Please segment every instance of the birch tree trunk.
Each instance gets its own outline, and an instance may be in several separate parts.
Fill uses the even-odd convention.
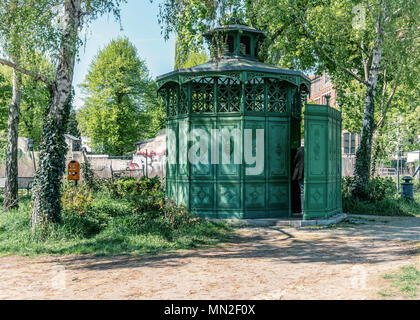
[[[65,142],[64,134],[66,129],[70,111],[70,100],[75,60],[77,48],[78,33],[81,21],[81,0],[66,0],[63,21],[63,33],[60,51],[60,58],[55,80],[52,84],[51,89],[51,104],[44,122],[43,129],[43,135],[40,147],[39,165],[35,178],[33,194],[32,227],[43,226],[50,222],[56,222],[60,221],[61,203],[61,184],[65,168],[65,159],[67,148]]]
[[[371,67],[369,71],[368,81],[366,87],[366,93],[364,107],[364,116],[362,124],[362,128],[360,145],[356,153],[356,159],[354,175],[355,179],[355,183],[353,187],[352,195],[362,200],[366,196],[365,191],[365,187],[369,181],[370,175],[371,156],[372,146],[372,139],[375,128],[374,118],[376,90],[382,57],[383,35],[383,27],[382,23],[384,19],[384,14],[382,13],[378,20],[377,27],[377,36],[373,50]]]
[[[20,72],[13,70],[12,91],[12,99],[8,113],[8,128],[7,141],[6,162],[5,175],[6,179],[5,186],[5,193],[3,207],[4,212],[18,207],[18,129],[20,110],[21,91],[20,93],[21,76]],[[13,62],[17,62],[15,58]]]

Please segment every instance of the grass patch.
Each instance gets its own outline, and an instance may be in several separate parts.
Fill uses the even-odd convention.
[[[343,212],[354,214],[376,215],[383,216],[416,216],[420,215],[420,193],[416,193],[413,200],[407,200],[397,196],[392,196],[384,198],[373,202],[360,200],[348,197],[343,197]]]
[[[223,223],[216,223],[192,217],[188,213],[172,204],[168,205],[162,205],[162,199],[158,197],[151,199],[143,195],[141,202],[112,196],[109,192],[96,191],[89,194],[84,191],[78,191],[76,195],[66,194],[63,199],[62,223],[50,225],[41,237],[32,231],[30,225],[31,216],[30,199],[22,199],[18,210],[12,210],[0,214],[0,255],[9,255],[13,254],[33,256],[43,254],[56,255],[79,254],[115,255],[124,254],[133,254],[138,255],[215,245],[230,238],[231,228]],[[143,209],[154,205],[151,211]]]
[[[420,285],[420,271],[413,265],[409,265],[411,266],[402,267],[399,271],[389,274],[384,275],[383,278],[390,281],[390,287],[378,293],[384,297],[393,297],[397,295],[402,295],[403,297],[416,298],[418,297],[418,292]]]

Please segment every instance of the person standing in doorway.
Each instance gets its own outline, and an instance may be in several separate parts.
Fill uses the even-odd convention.
[[[296,152],[296,154],[293,161],[293,169],[294,167],[292,178],[293,181],[297,181],[299,183],[300,191],[301,206],[302,212],[303,214],[304,202],[304,147],[299,147]]]

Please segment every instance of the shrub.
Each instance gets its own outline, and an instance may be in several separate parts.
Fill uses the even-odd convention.
[[[400,197],[396,192],[396,182],[391,178],[387,178],[377,177],[373,179],[365,186],[366,196],[364,199],[357,199],[352,197],[351,190],[354,180],[352,177],[344,177],[342,181],[342,197],[343,211],[348,213],[365,214],[385,215],[408,216],[415,215],[420,213],[420,204],[415,200],[407,200]]]
[[[366,198],[361,200],[365,200],[374,203],[383,199],[387,197],[392,197],[396,195],[396,187],[395,183],[392,178],[374,177],[376,178],[370,179],[369,183],[365,186],[365,190]],[[342,181],[342,194],[343,198],[351,198],[351,191],[354,184],[354,177],[344,177]]]
[[[106,192],[97,192],[93,193],[87,184],[76,188],[66,183],[63,189],[62,201],[63,211],[63,230],[66,235],[84,238],[91,237],[105,230],[112,231],[119,230],[120,233],[135,234],[155,232],[163,234],[169,240],[172,236],[172,232],[181,228],[191,228],[200,223],[198,218],[195,218],[188,214],[185,208],[177,206],[172,200],[166,199],[158,178],[149,179],[145,178],[136,179],[131,177],[118,180],[102,180],[101,185]]]
[[[84,215],[89,209],[93,201],[93,196],[91,190],[87,186],[83,185],[79,187],[74,187],[67,183],[64,183],[62,191],[62,207],[63,211],[73,212],[79,215]]]
[[[94,171],[92,170],[91,165],[89,160],[85,159],[85,160],[81,165],[81,171],[84,183],[85,184],[91,189],[95,187]]]
[[[228,234],[231,229],[224,224],[218,224],[193,217],[186,212],[185,208],[177,206],[173,201],[166,199],[158,179],[141,179],[125,178],[120,180],[102,179],[94,185],[99,187],[92,189],[85,185],[74,187],[67,183],[62,187],[62,218],[60,223],[52,224],[40,235],[32,233],[30,224],[31,216],[30,199],[22,200],[18,210],[12,210],[0,215],[0,254],[85,254],[89,253],[104,254],[138,254],[153,253],[166,250],[194,248],[199,245],[211,245],[227,239]]]
[[[142,197],[152,195],[160,191],[161,187],[159,179],[157,177],[148,179],[144,177],[137,179],[129,177],[130,178],[123,178],[115,182],[116,186],[114,189],[115,195],[121,198],[125,198]]]
[[[107,227],[109,221],[109,217],[105,214],[101,214],[90,212],[87,214],[80,215],[72,211],[63,211],[62,218],[62,222],[60,226],[64,233],[67,238],[88,238],[92,237],[96,235],[102,231]]]

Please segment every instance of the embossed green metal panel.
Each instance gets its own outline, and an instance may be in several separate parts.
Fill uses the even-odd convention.
[[[305,153],[304,158],[305,162],[304,185],[305,189],[304,210],[304,219],[322,218],[326,218],[338,213],[342,213],[341,200],[341,113],[337,110],[331,107],[324,105],[315,105],[307,104],[305,107]]]

